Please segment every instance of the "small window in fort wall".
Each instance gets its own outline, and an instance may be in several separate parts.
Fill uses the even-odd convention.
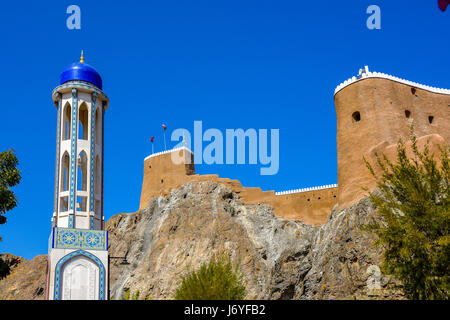
[[[405,117],[409,119],[411,115],[411,112],[409,110],[405,110]]]
[[[357,111],[353,113],[352,116],[352,121],[355,122],[359,122],[361,120],[361,116],[359,111]]]
[[[414,96],[416,92],[416,88],[411,87],[413,88],[411,88],[411,92]]]
[[[432,124],[434,119],[434,117],[433,116],[429,116],[428,119],[429,123]]]

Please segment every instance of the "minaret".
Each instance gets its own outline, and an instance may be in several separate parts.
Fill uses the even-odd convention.
[[[102,300],[107,298],[108,260],[108,234],[104,229],[103,206],[103,159],[104,115],[109,103],[108,97],[102,90],[102,80],[98,72],[92,67],[85,63],[82,51],[80,62],[71,64],[65,68],[61,75],[60,85],[53,90],[52,98],[57,110],[56,168],[55,173],[55,193],[51,235],[49,241],[49,250],[47,284],[47,298],[53,300],[69,300],[73,299]]]

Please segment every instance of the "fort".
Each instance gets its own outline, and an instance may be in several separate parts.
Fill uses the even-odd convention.
[[[370,191],[375,189],[376,182],[365,165],[363,158],[373,162],[376,158],[376,154],[385,154],[389,159],[395,156],[398,139],[409,140],[411,123],[420,147],[429,142],[432,152],[437,152],[437,146],[450,142],[450,90],[431,87],[377,72],[370,72],[366,66],[359,74],[343,82],[335,89],[334,98],[337,122],[337,131],[336,135],[338,184],[277,192],[273,191],[264,191],[256,187],[243,187],[239,181],[220,177],[216,175],[200,175],[195,173],[194,158],[193,153],[187,148],[183,147],[153,154],[145,158],[143,179],[140,203],[140,209],[146,208],[152,198],[169,194],[171,190],[187,182],[200,181],[212,181],[222,183],[239,194],[243,202],[247,204],[263,203],[273,207],[276,217],[298,220],[310,225],[320,225],[326,222],[332,209],[336,206],[340,209],[346,208],[368,195],[361,187],[368,187]],[[175,163],[171,160],[173,152],[185,160]]]

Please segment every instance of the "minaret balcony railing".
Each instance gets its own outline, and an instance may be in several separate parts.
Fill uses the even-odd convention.
[[[78,196],[81,197],[87,197],[89,195],[88,191],[78,190],[76,192],[77,198]]]
[[[78,208],[75,212],[76,215],[79,216],[83,216],[87,217],[88,216],[92,213],[92,214],[94,213],[89,210],[80,210]],[[59,212],[59,217],[66,217],[74,213],[71,211],[63,211]]]
[[[71,212],[67,211],[62,211],[60,212],[59,213],[59,217],[61,217],[61,218],[69,216],[69,213]]]
[[[71,141],[69,140],[62,140],[61,143],[61,149],[64,150],[70,150]]]
[[[89,140],[87,140],[77,139],[77,145],[78,145],[77,149],[78,151],[81,150],[86,150],[84,151],[90,150],[90,145]]]
[[[59,196],[62,197],[68,197],[70,195],[70,191],[68,190],[66,191],[60,191]]]

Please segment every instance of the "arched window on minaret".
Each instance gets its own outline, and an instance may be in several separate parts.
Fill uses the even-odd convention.
[[[63,115],[62,132],[62,140],[68,140],[70,139],[71,129],[70,130],[71,122],[71,107],[69,102],[67,102],[64,107]]]
[[[78,160],[78,164],[77,185],[77,190],[82,191],[87,191],[87,158],[86,154],[83,150],[79,155]]]
[[[84,140],[88,140],[88,130],[89,132],[88,123],[88,111],[86,103],[83,102],[79,110],[79,122],[78,135],[78,139]]]
[[[100,144],[101,138],[101,137],[100,118],[99,113],[100,108],[96,108],[95,115],[95,138],[96,144]]]
[[[95,182],[94,180],[95,189],[94,187],[95,194],[100,194],[100,179],[99,156],[97,155],[95,159]]]
[[[61,176],[60,187],[60,192],[64,192],[69,190],[70,172],[70,157],[67,151],[65,151],[61,159],[61,173],[60,178]],[[59,210],[60,212],[64,212],[68,211],[68,196],[64,196],[60,197],[60,206]]]
[[[67,150],[62,157],[61,164],[61,182],[60,191],[62,192],[67,191],[69,190],[69,186],[70,166],[70,158],[67,152]]]
[[[95,159],[95,171],[94,192],[94,210],[96,214],[101,210],[100,206],[101,188],[101,179],[100,160],[98,154]]]
[[[80,191],[87,191],[87,156],[84,150],[79,154],[78,159],[77,182],[77,190]],[[80,193],[80,194],[77,198],[76,210],[79,211],[86,212],[87,210],[87,195]]]

